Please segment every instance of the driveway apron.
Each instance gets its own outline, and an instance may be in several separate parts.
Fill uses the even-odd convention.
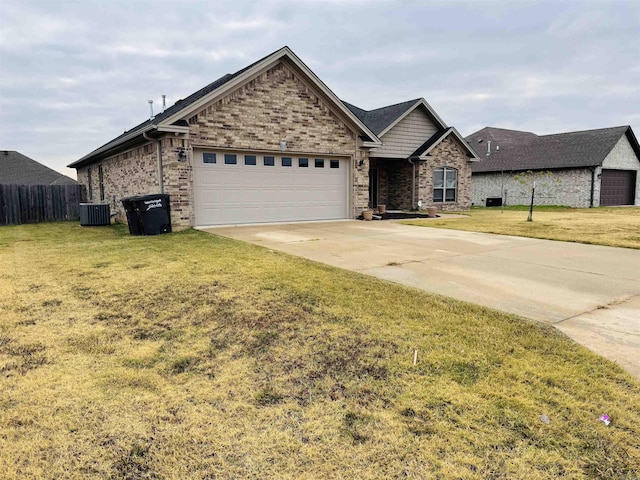
[[[337,221],[289,224],[218,227],[204,230],[220,235],[252,243],[334,266],[359,272],[431,292],[459,299],[553,324],[572,338],[596,352],[618,363],[640,379],[640,250],[618,248],[499,235],[411,226],[389,221]]]

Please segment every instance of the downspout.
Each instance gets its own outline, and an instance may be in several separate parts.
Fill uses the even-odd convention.
[[[415,207],[415,164],[409,157],[408,161],[412,166],[412,189],[411,206],[412,211]]]
[[[591,179],[590,200],[590,207],[588,208],[593,208],[594,206],[594,195],[595,187],[596,167],[591,167]]]
[[[157,164],[159,187],[159,193],[162,194],[164,193],[163,176],[162,153],[162,148],[161,139],[153,139],[148,136],[146,132],[143,132],[143,137],[147,140],[152,142],[155,141],[157,146]]]

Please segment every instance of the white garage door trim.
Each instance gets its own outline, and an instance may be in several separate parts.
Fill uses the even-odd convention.
[[[328,220],[349,218],[350,162],[349,158],[315,154],[281,154],[225,150],[207,150],[194,150],[194,206],[196,226]],[[236,163],[230,163],[234,155]],[[304,158],[308,166],[304,167]]]

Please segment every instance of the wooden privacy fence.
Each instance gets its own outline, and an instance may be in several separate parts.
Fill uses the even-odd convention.
[[[78,185],[0,185],[0,225],[22,224],[54,221],[79,220],[79,203],[85,200],[85,191],[84,186]]]

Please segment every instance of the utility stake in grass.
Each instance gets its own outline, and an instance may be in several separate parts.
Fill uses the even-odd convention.
[[[415,351],[414,349],[414,354],[413,363],[414,367],[417,363],[417,359],[418,351],[417,348]]]

